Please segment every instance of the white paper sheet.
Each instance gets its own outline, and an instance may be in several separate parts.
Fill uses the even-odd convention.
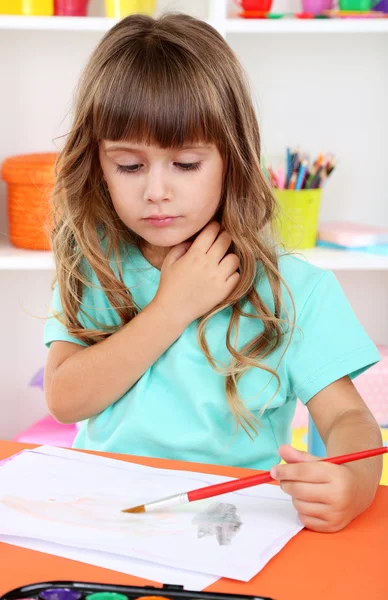
[[[228,478],[189,472],[162,470],[100,457],[89,459],[89,455],[69,450],[44,448],[25,452],[4,463],[0,469],[0,534],[48,541],[75,548],[106,552],[139,559],[178,569],[228,577],[247,581],[259,571],[282,546],[302,528],[290,498],[275,486],[263,485],[188,505],[167,512],[132,515],[121,513],[120,509],[222,481]]]
[[[127,574],[157,582],[162,584],[166,583],[184,586],[186,590],[202,591],[216,581],[218,577],[169,567],[132,558],[99,551],[81,549],[53,543],[42,540],[9,536],[0,536],[0,542],[6,543],[16,546],[65,558]],[[54,456],[67,456],[67,451],[57,447],[41,446],[36,451]],[[93,463],[100,457],[90,454],[82,454],[83,461]]]

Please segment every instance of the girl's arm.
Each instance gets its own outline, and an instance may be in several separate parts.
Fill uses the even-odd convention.
[[[382,438],[380,429],[374,417],[357,391],[349,377],[344,377],[322,391],[313,398],[308,404],[309,411],[326,447],[328,456],[332,456],[354,452],[361,450],[374,448],[382,445]],[[372,500],[381,477],[383,456],[379,456],[366,460],[350,463],[345,466],[356,474],[360,484],[360,496],[361,504],[366,508]]]
[[[63,423],[70,423],[83,420],[101,412],[116,401],[127,392],[164,351],[175,342],[187,326],[184,322],[180,322],[176,315],[168,314],[155,303],[151,303],[125,326],[108,338],[90,347],[85,347],[64,341],[52,342],[45,370],[45,389],[47,406],[54,418]]]
[[[293,497],[293,502],[304,525],[317,531],[332,532],[343,528],[370,505],[375,495],[382,474],[382,456],[376,457],[343,465],[335,465],[323,462],[317,463],[317,458],[284,445],[280,450],[280,455],[289,464],[276,466],[273,472],[280,481],[282,489]],[[326,387],[310,400],[307,405],[314,422],[325,444],[328,456],[339,455],[382,446],[381,432],[374,418],[348,377],[344,377]]]

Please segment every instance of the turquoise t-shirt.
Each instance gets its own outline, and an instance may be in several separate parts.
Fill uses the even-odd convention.
[[[236,433],[236,425],[226,398],[224,377],[213,370],[198,345],[196,338],[197,322],[192,323],[172,345],[119,400],[99,414],[82,422],[73,446],[78,448],[261,469],[268,469],[279,461],[278,446],[291,441],[291,424],[298,397],[304,404],[326,386],[345,375],[354,377],[379,360],[378,351],[358,321],[334,275],[288,254],[279,258],[280,270],[294,297],[297,326],[291,344],[279,366],[279,360],[284,348],[280,347],[264,361],[266,365],[277,371],[281,382],[280,389],[271,401],[277,385],[276,379],[263,369],[251,368],[239,382],[240,396],[261,424],[253,441],[240,427]],[[138,306],[143,309],[155,296],[160,278],[160,271],[153,267],[136,248],[131,248],[123,266],[124,281]],[[83,297],[83,310],[93,319],[108,324],[118,324],[119,320],[93,272],[90,276],[95,287],[87,287]],[[229,357],[225,342],[231,310],[226,308],[211,319],[207,329],[207,339],[212,356],[227,365]],[[45,345],[59,340],[83,344],[70,336],[64,326],[55,318],[50,316],[45,327]],[[240,317],[239,348],[263,331],[260,320]],[[272,307],[273,301],[268,280],[262,279],[258,284],[258,292],[266,304]],[[61,312],[58,290],[54,289],[53,311]],[[80,320],[87,328],[96,326],[80,312]],[[127,348],[129,357],[136,349]]]

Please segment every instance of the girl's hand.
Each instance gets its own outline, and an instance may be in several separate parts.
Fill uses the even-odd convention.
[[[317,462],[319,458],[297,450],[288,445],[284,445],[279,448],[279,454],[288,464],[279,465],[271,469],[271,476],[278,480],[283,491],[292,496],[293,504],[297,511],[299,519],[305,527],[320,532],[334,532],[342,529],[359,514],[357,499],[360,483],[351,469],[346,465],[337,465],[325,462]]]
[[[216,222],[212,222],[206,226],[192,243],[185,242],[172,248],[163,262],[159,287],[154,301],[168,313],[176,315],[187,325],[196,319],[202,316],[226,299],[236,286],[240,276],[237,270],[239,266],[239,258],[234,254],[227,254],[231,241],[231,237],[226,231],[220,232],[220,225]]]

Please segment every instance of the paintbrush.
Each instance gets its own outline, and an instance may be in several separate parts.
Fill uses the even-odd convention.
[[[164,510],[176,506],[240,490],[246,488],[269,482],[274,481],[269,472],[254,475],[196,489],[189,492],[174,495],[152,502],[123,510],[120,512],[129,513],[143,513],[158,510]],[[327,462],[338,465],[379,455],[388,452],[388,447],[377,448],[339,456],[322,459],[322,462]]]

